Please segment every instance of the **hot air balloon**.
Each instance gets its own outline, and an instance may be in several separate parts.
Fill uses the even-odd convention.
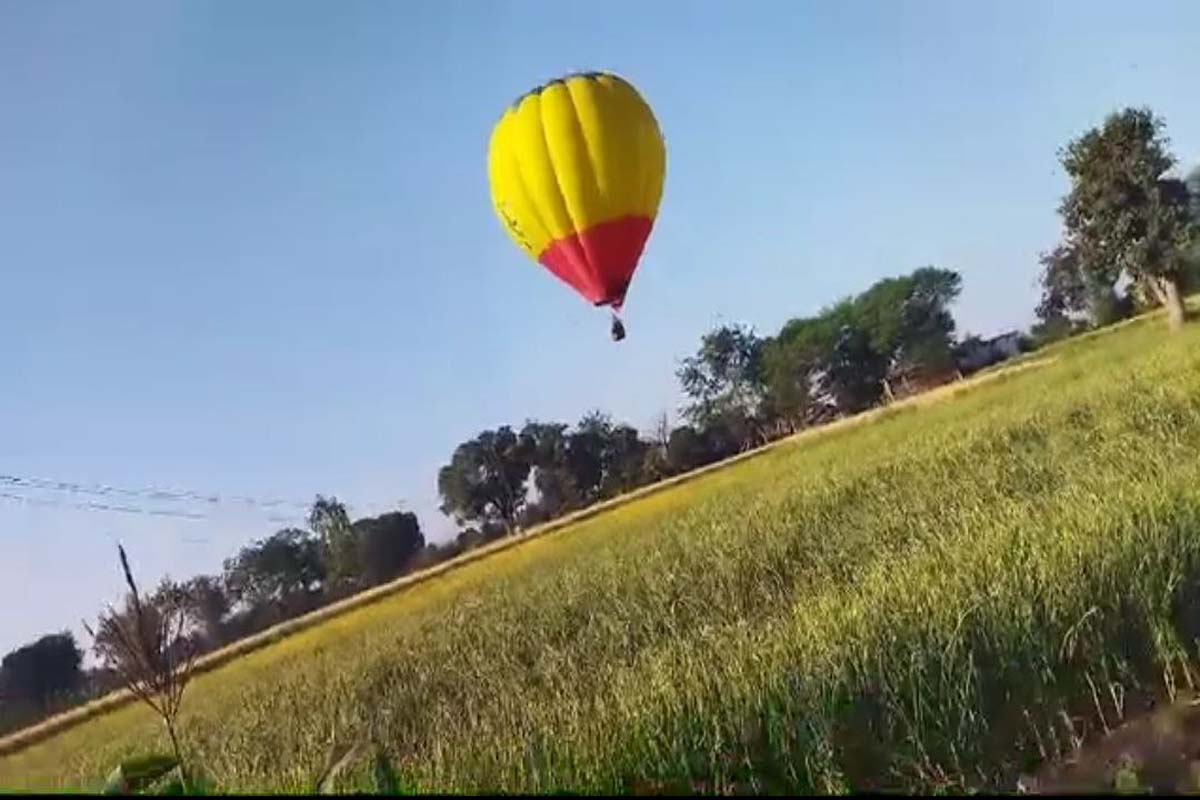
[[[488,170],[493,205],[505,229],[522,250],[594,305],[612,307],[614,340],[623,339],[624,329],[618,316],[656,216],[663,190],[666,156],[663,138],[650,107],[631,84],[614,74],[594,72],[568,75],[535,88],[512,103],[495,126],[489,143]]]

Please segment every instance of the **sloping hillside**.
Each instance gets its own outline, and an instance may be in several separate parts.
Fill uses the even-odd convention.
[[[998,376],[961,395],[950,390],[780,447],[476,561],[236,659],[198,678],[185,702],[185,745],[224,790],[306,790],[325,762],[330,746],[368,733],[386,744],[410,785],[424,790],[628,791],[661,783],[703,790],[929,789],[961,785],[1013,788],[1017,776],[1099,724],[1127,713],[1133,698],[1161,691],[1165,674],[1182,682],[1194,652],[1200,564],[1200,330],[1168,338],[1159,321],[1141,321],[1040,354],[1041,366]],[[128,705],[0,760],[0,786],[56,788],[94,784],[121,756],[157,746],[160,734],[148,712]],[[369,766],[352,764],[343,788],[354,788]]]

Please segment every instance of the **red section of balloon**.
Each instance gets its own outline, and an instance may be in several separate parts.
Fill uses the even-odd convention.
[[[555,241],[539,256],[539,262],[596,306],[611,305],[615,311],[620,309],[652,226],[650,217],[628,216],[593,226],[579,233]]]

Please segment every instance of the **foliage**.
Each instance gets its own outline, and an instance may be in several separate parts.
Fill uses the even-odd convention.
[[[1083,331],[1086,326],[1080,322],[1071,318],[1064,314],[1054,313],[1042,318],[1031,327],[1029,333],[1032,345],[1036,349],[1066,339]]]
[[[121,795],[145,793],[155,788],[178,768],[180,763],[174,755],[164,754],[152,754],[145,756],[128,759],[119,764],[109,775],[105,783],[103,795]]]
[[[205,644],[211,648],[223,643],[225,639],[224,620],[230,609],[229,598],[221,581],[214,576],[200,575],[191,579],[183,585],[183,592],[191,605],[194,616],[202,627]]]
[[[752,330],[740,325],[722,325],[703,336],[697,354],[684,359],[677,373],[684,393],[692,400],[683,413],[694,425],[705,427],[717,420],[735,418],[752,420],[758,412],[764,391],[762,358],[765,344]]]
[[[458,522],[499,523],[509,530],[513,527],[526,502],[527,481],[533,465],[533,456],[529,442],[516,434],[508,425],[498,429],[485,431],[456,448],[449,463],[441,468],[438,475],[438,490],[443,499],[442,512],[454,517]]]
[[[614,424],[608,416],[599,412],[593,412],[582,419],[568,441],[567,466],[587,500],[604,499],[632,489],[642,483],[645,454],[650,447],[633,427],[623,424]]]
[[[1200,290],[1200,235],[1196,235],[1185,255],[1185,275],[1184,282],[1189,291]],[[1200,166],[1196,166],[1189,174],[1183,182],[1188,193],[1189,207],[1189,215],[1193,225],[1200,229]]]
[[[413,512],[395,511],[376,516],[358,519],[350,526],[356,546],[355,574],[364,585],[377,585],[393,578],[404,572],[418,552],[426,545],[417,516]]]
[[[319,538],[321,545],[321,556],[326,580],[331,586],[353,585],[359,576],[360,571],[358,544],[346,507],[336,497],[326,498],[318,494],[308,514],[309,529]]]
[[[890,383],[921,375],[942,373],[953,367],[955,321],[948,310],[961,291],[961,277],[955,272],[925,266],[905,276],[882,279],[857,296],[843,300],[812,317],[790,320],[767,346],[764,360],[770,407],[797,426],[825,418],[831,409],[841,414],[857,413],[878,403],[891,389]]]
[[[295,528],[287,528],[245,547],[233,558],[226,560],[224,566],[224,582],[229,596],[236,601],[259,605],[275,602],[284,602],[294,597],[316,591],[321,586],[326,574],[322,556],[321,541],[307,531]]]
[[[403,794],[405,789],[402,779],[393,766],[391,761],[383,750],[377,749],[374,755],[372,763],[373,792],[378,795],[394,796]]]
[[[442,494],[444,511],[455,514],[460,523],[469,521],[508,529],[517,522],[527,525],[550,519],[574,509],[628,491],[647,482],[652,474],[647,469],[647,454],[654,448],[631,426],[615,423],[604,413],[594,412],[585,415],[574,428],[563,423],[528,421],[517,435],[508,425],[458,446],[450,463],[439,472],[439,490]]]
[[[953,335],[957,326],[948,309],[961,293],[962,280],[957,272],[925,266],[905,276],[880,280],[855,300],[853,322],[869,339],[870,348],[886,362],[886,378],[896,379],[912,371],[946,369],[952,361]]]
[[[82,654],[71,632],[64,632],[43,636],[34,642],[11,651],[0,662],[0,697],[7,704],[26,702],[39,709],[46,709],[57,695],[73,691],[79,686],[82,676],[80,669]]]
[[[536,498],[528,504],[523,515],[523,524],[527,525],[546,520],[583,505],[583,495],[572,468],[570,449],[571,441],[567,432],[569,426],[563,423],[543,423],[529,420],[521,431],[521,438],[527,442],[532,454],[532,480]]]
[[[667,462],[676,471],[683,472],[692,470],[704,464],[707,460],[710,449],[703,436],[697,429],[691,426],[685,425],[671,431],[668,441],[667,450]]]
[[[1111,288],[1120,275],[1146,287],[1167,307],[1173,327],[1184,319],[1179,287],[1185,273],[1185,255],[1200,233],[1189,213],[1188,191],[1182,182],[1166,176],[1175,163],[1162,132],[1163,124],[1149,109],[1128,108],[1108,116],[1102,126],[1088,131],[1068,144],[1061,153],[1061,162],[1071,180],[1071,190],[1059,206],[1065,229],[1064,242],[1045,263],[1043,283],[1048,293],[1067,283]],[[1048,309],[1062,301],[1046,296],[1042,302]]]

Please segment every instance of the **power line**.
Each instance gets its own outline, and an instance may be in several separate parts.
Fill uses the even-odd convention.
[[[87,511],[99,511],[171,517],[196,520],[205,519],[211,519],[209,515],[192,512],[164,509],[156,509],[125,505],[117,505],[94,502],[71,502],[55,499],[32,497],[4,491],[0,491],[0,499],[7,500],[33,506],[70,508]]]
[[[182,502],[203,503],[213,506],[221,504],[233,504],[254,506],[265,509],[270,509],[283,507],[306,510],[310,504],[305,502],[273,498],[258,498],[242,495],[224,497],[218,493],[157,488],[153,487],[134,489],[102,484],[87,485],[75,482],[0,473],[0,487],[4,487],[107,497],[116,496],[144,499],[163,502]]]
[[[0,499],[32,506],[62,508],[94,512],[109,512],[178,518],[193,520],[203,520],[214,519],[211,515],[202,513],[128,505],[117,505],[92,501],[84,502],[72,502],[59,499],[36,497],[4,491],[0,491]],[[301,521],[299,515],[294,514],[290,516],[274,514],[265,517],[268,522],[280,524],[292,524]]]

